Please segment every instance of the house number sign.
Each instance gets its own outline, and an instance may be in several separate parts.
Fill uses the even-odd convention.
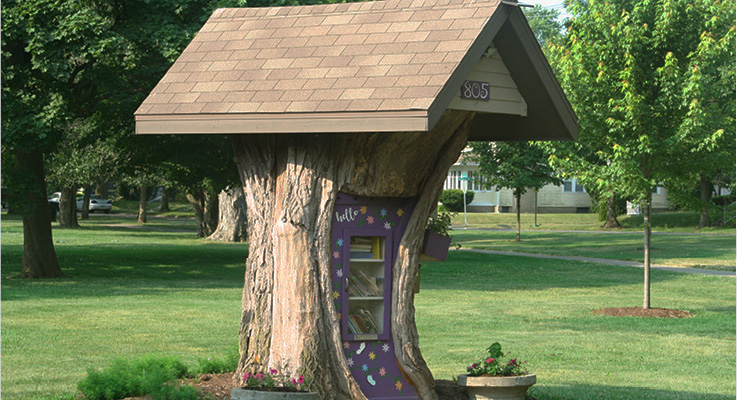
[[[483,100],[487,101],[490,100],[490,82],[470,81],[466,80],[462,86],[461,91],[461,98],[465,99],[478,100]]]

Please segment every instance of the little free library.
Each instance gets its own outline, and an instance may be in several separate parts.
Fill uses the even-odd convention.
[[[437,204],[449,167],[457,160],[467,141],[544,140],[575,140],[577,119],[515,0],[390,0],[369,2],[286,7],[217,9],[135,113],[137,134],[229,134],[248,204],[249,254],[246,265],[239,338],[240,359],[236,377],[273,368],[310,378],[310,389],[326,399],[435,399],[434,379],[419,349],[413,304],[427,220]]]

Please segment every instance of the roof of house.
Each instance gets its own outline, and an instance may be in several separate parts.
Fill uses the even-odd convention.
[[[506,7],[498,0],[389,0],[372,2],[286,7],[217,9],[136,112],[137,133],[279,133],[314,132],[429,131],[440,117],[472,68],[492,42],[502,51],[495,38],[504,30],[529,29],[515,2]],[[545,92],[549,114],[563,121],[564,132],[556,135],[562,138],[575,138],[575,117],[541,52],[536,57],[542,57],[543,79],[551,88],[535,87],[534,92]],[[515,12],[521,15],[522,29],[509,22]],[[524,46],[538,48],[533,36],[523,39]],[[509,57],[519,58],[524,48],[511,48]],[[501,124],[515,124],[513,116],[502,116]]]

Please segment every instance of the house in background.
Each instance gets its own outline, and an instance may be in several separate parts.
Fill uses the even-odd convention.
[[[486,188],[477,163],[465,161],[459,161],[450,168],[445,182],[444,189],[462,189],[460,177],[465,176],[469,177],[468,190],[474,191],[474,198],[467,208],[469,212],[491,212],[504,213],[517,211],[512,190],[503,188],[498,191],[496,187]],[[521,213],[535,213],[535,201],[537,200],[537,213],[591,213],[591,199],[583,186],[575,179],[568,179],[561,185],[547,185],[538,191],[528,190],[520,199]],[[669,207],[668,197],[664,187],[656,187],[653,192],[653,211],[667,211]]]

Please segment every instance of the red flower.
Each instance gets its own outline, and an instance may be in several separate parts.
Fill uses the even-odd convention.
[[[495,359],[493,358],[488,358],[487,360],[486,358],[486,363],[489,364],[495,361]]]
[[[259,380],[263,380],[264,377],[262,373],[259,373],[254,376]]]
[[[304,383],[305,379],[301,374],[298,380],[299,385],[300,384]]]
[[[278,374],[278,370],[276,369],[271,368],[269,371],[271,375],[275,375]]]

